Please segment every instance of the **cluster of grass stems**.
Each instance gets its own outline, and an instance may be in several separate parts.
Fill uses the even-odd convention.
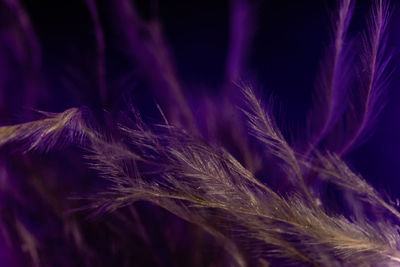
[[[135,108],[126,109],[117,121],[106,114],[100,119],[85,108],[72,108],[60,113],[41,112],[41,119],[14,125],[0,127],[0,145],[8,158],[17,157],[20,165],[28,157],[39,157],[44,153],[64,152],[74,161],[84,161],[88,169],[81,175],[91,175],[94,169],[99,181],[95,188],[74,196],[61,196],[78,205],[66,205],[57,194],[59,188],[50,193],[51,182],[43,182],[44,177],[23,177],[33,181],[29,192],[14,190],[9,167],[1,165],[0,198],[23,206],[37,198],[35,191],[43,203],[34,209],[46,208],[62,222],[65,242],[78,255],[75,264],[101,265],[103,247],[89,242],[97,236],[85,228],[89,222],[103,223],[107,234],[102,236],[102,242],[108,242],[107,235],[115,236],[114,243],[105,245],[106,249],[116,249],[115,255],[124,258],[136,247],[117,230],[122,225],[150,248],[155,265],[171,266],[162,254],[172,248],[154,248],[154,237],[149,237],[149,232],[158,227],[166,233],[173,223],[181,226],[193,247],[204,246],[200,256],[186,248],[197,265],[250,266],[400,266],[400,239],[399,232],[400,214],[391,201],[382,196],[343,161],[342,156],[361,143],[369,134],[382,105],[382,100],[390,73],[387,67],[390,57],[385,49],[386,37],[385,31],[389,17],[389,7],[386,1],[378,0],[373,3],[359,53],[355,59],[354,42],[347,34],[355,3],[351,0],[340,0],[333,25],[331,45],[327,47],[326,57],[322,60],[314,106],[310,113],[306,140],[286,140],[278,126],[274,114],[274,98],[267,101],[258,96],[249,83],[236,82],[227,87],[222,113],[216,106],[209,109],[209,113],[217,118],[217,123],[209,132],[218,132],[218,127],[228,128],[234,144],[227,145],[220,139],[197,128],[197,120],[209,120],[205,117],[196,119],[185,100],[168,64],[169,60],[166,51],[159,47],[162,43],[159,26],[141,21],[135,12],[124,11],[141,29],[149,32],[148,44],[142,45],[133,34],[131,42],[142,49],[137,56],[136,61],[155,59],[148,75],[156,75],[169,93],[168,98],[160,101],[159,111],[164,122],[157,124],[145,123]],[[1,213],[0,234],[6,245],[0,247],[28,255],[26,262],[34,266],[50,266],[58,261],[47,254],[47,246],[40,243],[40,233],[35,233],[32,226],[24,222],[20,211],[10,211],[13,215]],[[107,90],[104,80],[104,42],[95,3],[87,0],[96,30],[99,62],[99,100],[107,102]],[[141,222],[139,210],[144,201],[152,204],[146,207],[154,212],[154,220],[163,220],[148,228]],[[53,167],[41,163],[49,169],[40,174],[66,178]],[[144,264],[141,260],[122,259],[123,264],[137,266]],[[205,245],[218,252],[208,259]],[[182,236],[170,237],[166,242],[177,243]],[[246,8],[245,4],[238,0],[237,8]],[[236,72],[232,71],[229,79],[235,79]],[[74,146],[73,152],[64,148]],[[240,97],[229,97],[235,93]]]

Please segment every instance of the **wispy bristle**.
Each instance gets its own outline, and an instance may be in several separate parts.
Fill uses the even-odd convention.
[[[343,99],[346,95],[351,77],[351,70],[352,62],[349,51],[350,47],[347,33],[354,7],[354,0],[340,0],[339,8],[335,17],[332,41],[328,48],[325,60],[321,63],[321,67],[318,87],[314,110],[311,117],[313,119],[309,121],[314,129],[310,129],[311,135],[311,143],[306,153],[310,153],[313,148],[319,145],[321,141],[332,129],[339,119],[345,107]]]
[[[48,151],[58,144],[67,142],[68,143],[79,141],[78,139],[83,138],[85,131],[85,125],[81,110],[73,108],[59,114],[51,113],[42,113],[47,117],[43,119],[17,125],[0,127],[0,145],[4,145],[8,143],[21,142],[23,145],[25,151],[35,150]]]
[[[361,56],[361,70],[359,91],[353,95],[351,102],[352,106],[347,115],[348,121],[353,124],[357,125],[338,153],[344,154],[365,139],[372,127],[375,123],[378,116],[383,107],[383,99],[390,75],[387,69],[387,66],[391,58],[385,50],[386,44],[386,29],[390,14],[388,2],[384,0],[378,0],[373,7],[367,23],[367,29],[363,36],[363,48]]]

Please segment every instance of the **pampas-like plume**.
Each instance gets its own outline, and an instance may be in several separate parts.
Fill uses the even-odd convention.
[[[272,154],[283,161],[290,168],[285,168],[286,178],[299,185],[299,187],[312,204],[312,198],[308,188],[306,186],[298,160],[293,149],[289,145],[276,125],[273,119],[264,109],[262,105],[251,89],[252,88],[246,87],[242,90],[245,101],[245,109],[242,110],[246,117],[251,130],[251,134],[257,138],[265,147]]]
[[[155,134],[147,130],[122,128],[131,144],[139,151],[139,157],[145,159],[146,165],[150,163],[155,167],[150,172],[141,169],[142,163],[129,158],[120,159],[109,150],[105,153],[101,150],[95,150],[91,158],[94,167],[113,183],[108,192],[100,195],[94,207],[98,210],[110,211],[139,200],[146,200],[161,206],[177,215],[201,226],[218,238],[224,237],[223,242],[230,238],[237,246],[233,250],[229,242],[229,248],[239,266],[244,266],[242,256],[237,254],[236,248],[250,248],[243,253],[249,255],[248,264],[257,257],[273,262],[278,259],[290,264],[334,265],[340,263],[356,266],[371,264],[400,262],[398,247],[398,234],[395,226],[390,225],[383,219],[375,223],[369,223],[367,218],[352,222],[339,215],[330,216],[321,208],[315,208],[305,197],[294,195],[283,198],[261,183],[227,152],[209,145],[173,127],[166,127],[164,134]],[[273,141],[268,143],[285,162],[293,166],[293,154],[283,145],[284,139],[272,128],[268,129]],[[272,125],[267,116],[251,118],[251,126],[257,133]],[[352,172],[347,169],[336,175],[349,182],[355,193],[361,193]],[[326,158],[321,173],[330,171],[328,162],[335,165],[342,164],[338,158]],[[247,88],[245,93],[249,100],[256,100],[255,95]],[[268,122],[260,128],[254,123],[254,119]],[[370,191],[368,197],[381,200],[375,192]],[[247,108],[251,109],[259,105],[254,102],[248,102]],[[289,170],[288,175],[296,174]]]
[[[311,130],[313,136],[309,147],[306,154],[310,153],[313,148],[319,144],[321,140],[325,137],[335,125],[339,119],[344,109],[343,97],[346,95],[346,91],[348,86],[350,77],[349,73],[352,64],[349,58],[349,44],[347,34],[348,29],[352,15],[354,6],[354,1],[350,0],[340,0],[340,2],[334,24],[332,41],[327,52],[326,58],[321,64],[321,71],[315,104],[315,110],[318,110],[318,114],[314,114],[313,120],[309,123],[318,129]],[[322,116],[319,112],[323,112]]]
[[[382,99],[390,77],[390,72],[387,74],[387,66],[391,58],[385,55],[386,39],[386,29],[389,18],[389,6],[387,1],[383,0],[379,0],[375,4],[368,21],[368,27],[366,32],[363,36],[363,48],[361,56],[362,67],[362,71],[360,79],[360,89],[353,97],[351,104],[352,105],[347,115],[350,124],[357,124],[356,128],[340,150],[338,154],[344,154],[365,139],[372,127],[382,109]],[[361,104],[356,105],[359,100]]]
[[[6,126],[0,127],[0,145],[17,142],[22,142],[25,151],[37,150],[42,151],[48,151],[58,144],[75,142],[83,137],[86,125],[82,116],[82,111],[76,108],[72,108],[59,114],[54,113],[42,112],[46,117],[45,119],[11,126]]]
[[[236,266],[246,266],[261,262],[280,263],[284,265],[315,265],[334,266],[338,264],[353,266],[385,264],[389,265],[400,261],[397,227],[391,224],[383,217],[372,223],[367,217],[350,220],[338,214],[328,215],[329,204],[318,206],[314,205],[303,190],[286,196],[281,196],[259,181],[226,151],[222,148],[216,147],[173,126],[163,125],[156,126],[156,130],[150,130],[137,116],[136,129],[120,125],[120,132],[124,137],[119,141],[111,142],[93,130],[87,136],[89,142],[85,146],[91,153],[87,156],[91,166],[99,172],[110,184],[106,191],[94,195],[89,206],[95,214],[113,212],[123,207],[142,200],[151,202],[190,222],[198,225],[211,234],[228,250]],[[247,100],[246,110],[258,111],[251,115],[246,113],[252,130],[259,134],[268,131],[261,140],[271,149],[272,153],[295,169],[286,171],[287,179],[301,174],[300,164],[305,167],[306,163],[299,163],[279,132],[271,122],[269,116],[258,109],[260,103],[249,88],[243,90]],[[321,157],[321,164],[316,169],[321,175],[321,179],[332,181],[352,190],[355,195],[364,194],[371,200],[393,212],[399,221],[398,213],[381,199],[376,192],[348,169],[338,157]],[[28,124],[30,131],[37,134],[27,135],[21,131],[22,127],[4,128],[14,137],[2,142],[30,139],[33,145],[42,142],[48,143],[49,137],[69,127],[68,123],[77,111],[71,110],[56,116]],[[84,125],[82,118],[75,117],[77,125]],[[87,131],[90,127],[82,126]],[[304,183],[298,187],[303,189]]]

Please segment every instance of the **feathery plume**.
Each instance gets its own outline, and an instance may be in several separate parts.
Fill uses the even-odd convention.
[[[338,10],[335,18],[332,41],[327,52],[326,58],[321,64],[320,77],[312,120],[310,121],[311,127],[316,127],[317,130],[311,130],[311,143],[307,149],[305,154],[309,154],[333,128],[342,114],[344,107],[342,99],[346,94],[348,87],[350,77],[349,72],[352,66],[350,58],[349,48],[349,42],[347,37],[347,33],[354,7],[354,0],[340,0]]]
[[[90,12],[90,13],[94,27],[94,32],[96,37],[97,67],[98,85],[99,91],[99,95],[103,105],[106,105],[106,100],[108,99],[107,94],[108,94],[107,89],[106,80],[105,57],[105,44],[104,35],[97,7],[94,0],[86,0],[86,4]]]
[[[85,132],[86,132],[83,115],[82,111],[76,108],[72,108],[59,114],[44,112],[41,113],[47,117],[43,119],[18,125],[6,126],[0,127],[0,145],[5,145],[9,143],[22,143],[24,151],[38,150],[44,152],[48,151],[58,144],[75,142],[83,137]]]
[[[386,39],[386,30],[389,17],[389,5],[387,1],[383,0],[378,0],[372,8],[368,21],[366,34],[365,32],[363,36],[363,46],[361,58],[362,68],[360,78],[360,86],[358,92],[354,94],[351,104],[353,105],[347,115],[349,122],[357,125],[350,136],[340,149],[339,154],[344,154],[364,139],[364,141],[376,120],[383,106],[382,100],[391,74],[387,70],[387,66],[390,60],[390,56],[385,55]]]
[[[264,145],[267,151],[283,161],[289,168],[284,167],[287,176],[286,178],[299,185],[303,192],[310,202],[311,205],[312,201],[312,197],[305,183],[303,175],[297,158],[294,150],[290,146],[285,139],[274,121],[272,116],[265,111],[260,101],[256,96],[251,88],[244,86],[242,90],[244,98],[245,106],[242,110],[246,117],[252,135]]]
[[[90,157],[92,167],[98,170],[104,178],[111,182],[109,190],[96,196],[92,208],[97,212],[110,212],[140,200],[150,201],[191,222],[199,225],[226,245],[228,239],[231,243],[227,248],[236,261],[237,266],[245,266],[259,257],[272,262],[278,259],[287,263],[326,265],[335,262],[345,262],[350,265],[375,264],[384,262],[389,264],[400,260],[397,250],[397,230],[384,220],[376,224],[369,224],[367,220],[351,222],[343,217],[329,215],[321,209],[314,209],[308,199],[294,195],[283,198],[261,183],[226,151],[211,146],[171,126],[164,126],[166,131],[161,134],[142,129],[120,128],[125,132],[128,142],[138,154],[136,158],[145,159],[145,164],[134,158],[121,158],[117,152],[111,150],[103,151],[99,145]],[[275,148],[283,145],[274,143]],[[373,191],[370,195],[376,198]],[[302,240],[300,244],[294,240]],[[262,251],[260,255],[254,252]],[[347,175],[346,179],[353,179]],[[149,164],[154,167],[149,169]]]

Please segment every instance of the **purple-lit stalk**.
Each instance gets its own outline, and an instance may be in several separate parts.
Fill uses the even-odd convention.
[[[119,24],[124,24],[120,27],[124,32],[129,44],[132,55],[139,64],[152,88],[154,89],[161,106],[165,112],[168,119],[171,123],[183,126],[193,131],[196,131],[192,113],[181,89],[174,65],[172,62],[170,53],[163,36],[160,23],[156,20],[148,23],[142,20],[130,2],[126,0],[115,1],[115,6],[118,16]]]
[[[231,2],[230,33],[230,38],[227,57],[226,68],[226,83],[230,84],[239,80],[240,78],[240,74],[243,73],[244,64],[248,51],[249,46],[252,38],[253,28],[252,21],[251,21],[253,13],[252,7],[247,1],[239,0],[232,0]],[[227,86],[225,89],[229,91],[232,87]]]
[[[283,160],[291,170],[291,174],[288,179],[292,180],[294,184],[298,185],[305,197],[311,205],[315,207],[313,198],[310,191],[306,185],[299,162],[294,151],[284,138],[281,132],[277,126],[274,120],[263,107],[262,104],[255,95],[249,88],[243,88],[242,92],[249,110],[243,110],[244,114],[248,118],[248,123],[253,132],[252,135],[258,139],[263,146],[278,158]]]
[[[362,76],[367,82],[361,85],[360,94],[364,101],[362,108],[362,113],[360,119],[359,125],[348,140],[339,151],[340,155],[344,154],[350,150],[365,133],[373,122],[381,109],[380,102],[387,77],[383,77],[384,72],[390,58],[391,57],[383,57],[383,52],[385,45],[384,36],[388,18],[388,6],[387,2],[383,0],[379,0],[371,14],[370,20],[368,24],[368,31],[364,36],[363,42],[364,50],[362,56],[362,64],[363,70],[366,70],[366,76]]]
[[[2,109],[5,105],[6,104],[5,97],[5,93],[3,87],[3,86],[5,83],[5,75],[0,75],[0,109]],[[7,66],[3,63],[5,62],[0,61],[0,73],[5,73],[6,67]]]
[[[4,4],[8,7],[15,16],[22,30],[27,42],[29,46],[29,52],[25,51],[23,56],[29,69],[28,77],[27,86],[24,98],[24,103],[26,108],[32,108],[35,100],[33,96],[36,90],[35,86],[37,77],[35,77],[35,72],[40,71],[41,59],[41,51],[39,42],[29,17],[27,13],[19,2],[18,0],[2,0]]]
[[[222,116],[224,121],[229,121],[227,126],[225,125],[221,127],[230,127],[231,137],[243,156],[243,160],[246,166],[254,172],[258,167],[249,147],[247,137],[243,126],[235,117],[239,116],[238,111],[235,105],[235,96],[240,95],[239,88],[236,83],[240,81],[241,77],[240,76],[244,70],[245,61],[247,56],[249,47],[252,40],[253,30],[254,27],[252,21],[254,13],[254,8],[248,1],[240,0],[231,0],[230,17],[230,37],[225,68],[225,79],[223,91],[226,102],[224,105]],[[212,130],[217,131],[217,129]]]
[[[29,17],[28,15],[18,0],[2,0],[5,5],[11,10],[15,16],[22,30],[29,45],[32,50],[30,54],[32,67],[34,69],[39,67],[41,62],[40,61],[41,55],[39,42],[37,38]]]
[[[98,86],[100,98],[104,106],[108,98],[108,95],[106,81],[105,53],[105,43],[104,36],[102,28],[99,17],[98,11],[94,0],[85,0],[90,13],[93,23],[96,40],[97,64],[97,68]]]
[[[315,135],[305,155],[308,155],[314,147],[318,145],[320,142],[332,128],[335,124],[340,114],[338,111],[341,104],[342,98],[341,100],[342,91],[346,89],[341,86],[341,73],[343,66],[341,65],[341,61],[344,55],[346,36],[353,9],[354,2],[351,0],[341,0],[334,32],[334,38],[332,48],[332,50],[327,53],[331,53],[329,61],[324,63],[322,67],[325,71],[323,71],[321,79],[323,84],[321,90],[318,94],[321,102],[317,109],[325,109],[325,115],[323,124],[319,131]]]

